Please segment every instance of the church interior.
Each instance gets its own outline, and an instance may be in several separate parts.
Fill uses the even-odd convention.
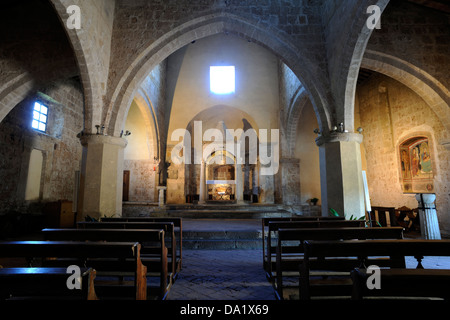
[[[221,224],[234,223],[229,231],[253,228],[261,231],[251,252],[264,248],[264,218],[317,219],[330,217],[379,229],[401,228],[405,239],[443,241],[450,237],[450,3],[444,0],[368,0],[354,1],[332,0],[192,0],[5,0],[0,6],[0,241],[31,238],[45,229],[76,229],[86,223],[129,218],[183,219],[185,252],[214,248],[197,240],[207,240]],[[182,277],[183,269],[176,269],[175,255],[171,255],[172,272]],[[176,277],[169,276],[169,287],[176,291]],[[200,239],[189,239],[190,233],[206,232]],[[0,255],[0,273],[8,265]],[[268,275],[274,287],[280,284]],[[241,237],[236,233],[234,243]]]

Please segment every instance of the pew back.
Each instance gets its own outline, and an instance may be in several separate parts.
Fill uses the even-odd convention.
[[[147,268],[147,276],[159,277],[156,296],[164,300],[172,284],[170,279],[171,275],[168,271],[168,265],[167,250],[165,243],[164,230],[142,229],[42,229],[44,240],[55,241],[96,241],[119,242],[139,242],[141,245],[141,259],[143,263]],[[154,288],[148,288],[150,293]]]
[[[269,220],[267,222],[267,237],[263,234],[262,240],[263,242],[263,266],[266,271],[266,274],[270,275],[272,267],[272,259],[276,251],[278,230],[281,228],[285,229],[290,228],[333,228],[356,227],[365,227],[365,222],[361,220],[345,220],[339,217],[334,217],[334,218],[309,221],[300,220],[296,221],[291,221],[277,220],[273,221]],[[264,224],[263,229],[264,231]]]
[[[371,265],[376,265],[382,268],[400,268],[404,269],[406,267],[405,256],[412,256],[416,258],[418,263],[417,268],[423,268],[422,259],[426,256],[448,256],[450,252],[450,240],[385,240],[355,240],[333,241],[312,241],[308,240],[304,242],[304,260],[301,264],[300,271],[300,299],[309,299],[313,296],[331,292],[334,295],[346,295],[351,296],[351,281],[349,284],[350,272],[355,268],[365,268]],[[310,276],[314,270],[343,271],[345,272],[346,281],[345,285],[339,286],[334,285],[329,281],[329,286],[325,287],[322,282],[321,291],[315,290],[319,287],[313,285]],[[335,290],[330,290],[334,287]]]
[[[67,241],[5,241],[0,243],[0,256],[4,258],[27,258],[29,267],[39,263],[37,259],[41,259],[39,267],[48,267],[63,266],[67,268],[71,265],[76,265],[82,267],[93,268],[99,275],[104,273],[118,275],[122,275],[127,274],[133,277],[132,285],[127,287],[123,286],[121,287],[136,300],[146,300],[147,296],[147,285],[145,276],[147,269],[142,263],[140,255],[141,244],[133,242],[89,242]],[[112,288],[114,286],[108,286],[104,289]],[[95,288],[99,289],[97,283]],[[110,291],[103,291],[105,294]]]
[[[293,275],[298,276],[299,272],[299,264],[304,260],[304,242],[312,240],[321,240],[319,241],[330,240],[367,239],[403,239],[403,228],[399,227],[385,228],[377,228],[355,227],[353,228],[298,228],[286,229],[282,228],[278,230],[278,237],[276,253],[275,271],[270,275],[274,280],[273,284],[279,299],[283,299],[283,293],[284,289],[283,278],[284,275],[290,276]],[[336,259],[336,263],[340,263]]]
[[[165,235],[168,239],[166,241],[166,245],[168,248],[168,261],[172,276],[173,281],[176,277],[181,268],[181,262],[177,255],[177,249],[174,222],[122,222],[77,222],[77,228],[82,229],[151,229],[164,230]]]
[[[96,272],[91,268],[86,268],[80,269],[80,279],[79,277],[80,290],[70,290],[67,286],[68,276],[66,268],[0,268],[0,300],[13,299],[33,299],[46,300],[65,299],[98,300],[95,292],[94,281]]]
[[[182,256],[183,242],[182,244],[183,236],[183,227],[182,218],[172,217],[105,217],[100,220],[103,222],[170,222],[174,224],[176,240],[177,242],[177,258],[179,262],[178,265],[179,270],[176,271],[179,272],[182,267],[182,260],[183,254]]]

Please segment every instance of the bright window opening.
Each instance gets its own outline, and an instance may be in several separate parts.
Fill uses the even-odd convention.
[[[223,95],[235,93],[235,66],[210,66],[210,89],[212,93]]]
[[[38,102],[35,102],[33,111],[33,115],[32,128],[41,132],[45,133],[47,128],[48,112],[48,107]]]

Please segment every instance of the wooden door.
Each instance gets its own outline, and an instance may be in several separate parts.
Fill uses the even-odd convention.
[[[124,171],[123,176],[123,201],[129,201],[129,193],[130,175],[130,171],[126,170],[128,171]]]

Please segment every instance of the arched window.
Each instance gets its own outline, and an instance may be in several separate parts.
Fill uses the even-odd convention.
[[[424,136],[419,136],[410,138],[400,144],[399,149],[400,156],[401,174],[403,193],[431,193],[434,191],[433,178],[433,164],[430,139]]]

